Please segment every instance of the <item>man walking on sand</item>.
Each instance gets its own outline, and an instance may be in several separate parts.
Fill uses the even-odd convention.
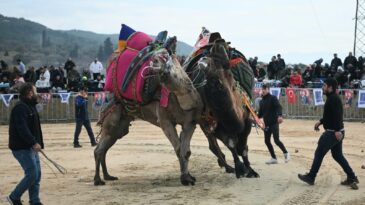
[[[86,129],[90,139],[91,146],[96,146],[97,144],[91,127],[90,122],[88,115],[88,101],[87,88],[85,87],[81,87],[77,96],[75,99],[75,113],[76,127],[74,135],[74,140],[73,145],[74,143],[74,148],[79,148],[83,147],[79,144],[79,137],[81,130],[82,126],[84,125]]]
[[[337,163],[342,167],[344,171],[347,175],[347,179],[340,184],[350,186],[358,184],[359,182],[348,162],[345,158],[343,154],[342,148],[342,144],[345,134],[344,126],[343,121],[343,106],[342,102],[340,98],[336,93],[337,85],[337,81],[332,78],[328,78],[324,83],[322,88],[323,92],[327,97],[324,107],[323,118],[321,119],[315,124],[314,129],[319,132],[319,126],[322,125],[325,130],[319,139],[313,162],[309,173],[305,174],[298,174],[299,179],[309,184],[310,185],[314,185],[315,179],[318,172],[322,163],[323,159],[329,150],[331,150],[332,156]]]
[[[22,205],[21,198],[24,192],[28,190],[29,194],[29,205],[43,205],[40,201],[39,195],[41,175],[41,167],[38,152],[44,147],[41,127],[38,113],[36,109],[37,99],[35,89],[31,83],[25,83],[19,88],[20,100],[11,111],[9,127],[9,147],[11,150],[13,155],[19,163],[24,171],[25,176],[23,178],[7,198],[10,204],[15,205]]]
[[[271,155],[271,159],[265,163],[268,164],[277,164],[278,162],[275,154],[274,149],[271,143],[271,135],[273,135],[275,144],[281,149],[284,154],[285,161],[286,163],[290,160],[290,156],[284,145],[279,138],[279,124],[283,123],[282,112],[282,108],[277,97],[270,94],[270,86],[267,84],[263,84],[262,89],[262,98],[259,109],[258,117],[264,119],[265,128],[264,130],[265,142]]]

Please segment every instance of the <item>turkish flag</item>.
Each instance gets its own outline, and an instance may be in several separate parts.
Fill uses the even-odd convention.
[[[296,99],[295,90],[292,88],[287,88],[286,90],[286,94],[288,98],[288,102],[289,104],[293,104],[296,103]]]

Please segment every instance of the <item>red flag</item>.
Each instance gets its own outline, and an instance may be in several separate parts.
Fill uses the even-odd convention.
[[[288,102],[289,104],[293,104],[296,103],[296,99],[295,90],[292,88],[287,88],[286,90],[286,94],[288,98]]]

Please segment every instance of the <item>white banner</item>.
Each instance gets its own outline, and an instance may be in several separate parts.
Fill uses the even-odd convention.
[[[270,88],[270,94],[277,97],[278,101],[279,100],[281,92],[281,88]]]
[[[14,96],[14,94],[2,94],[1,97],[3,101],[7,108],[8,107],[9,107],[11,101]]]
[[[365,108],[365,90],[359,90],[358,103],[358,108]]]
[[[323,99],[323,90],[321,89],[313,89],[314,103],[315,106],[324,105],[325,103]]]
[[[61,98],[61,103],[69,103],[69,98],[71,94],[72,93],[59,93],[59,95]]]

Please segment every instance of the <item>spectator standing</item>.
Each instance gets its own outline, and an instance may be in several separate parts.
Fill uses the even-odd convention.
[[[26,72],[26,68],[24,64],[21,59],[18,59],[17,61],[18,65],[18,69],[23,76]]]
[[[356,57],[352,55],[352,52],[349,52],[349,55],[345,58],[344,63],[344,69],[345,71],[349,71],[349,68],[351,64],[352,66],[353,67],[357,67],[357,61]]]
[[[266,72],[263,66],[258,66],[258,75],[257,79],[260,83],[261,82],[265,79],[266,75]]]
[[[330,66],[335,68],[337,72],[337,68],[340,66],[342,66],[342,61],[339,57],[338,59],[337,53],[334,53],[334,57],[331,62]]]
[[[30,83],[24,83],[20,89],[20,100],[14,107],[11,112],[9,127],[9,147],[11,150],[13,155],[19,163],[24,171],[25,176],[17,185],[15,188],[7,198],[10,204],[21,204],[21,198],[25,191],[29,191],[29,202],[33,205],[41,205],[39,196],[41,175],[41,167],[38,152],[44,148],[42,132],[38,113],[36,109],[37,100],[36,93],[32,84]]]
[[[68,74],[70,70],[74,69],[76,66],[74,62],[73,62],[71,58],[68,58],[68,59],[65,63],[64,67],[66,71],[67,75]]]
[[[90,139],[91,146],[96,146],[97,144],[91,127],[90,122],[88,115],[88,101],[87,88],[85,87],[81,87],[77,96],[75,99],[75,113],[76,127],[74,135],[74,143],[73,141],[74,148],[80,148],[82,147],[79,142],[79,137],[83,124],[86,129]]]
[[[249,60],[249,63],[251,67],[255,77],[257,78],[258,77],[258,73],[257,66],[258,57],[254,57],[254,58]]]
[[[278,68],[278,64],[276,58],[276,56],[274,56],[271,58],[271,62],[268,65],[267,69],[268,77],[269,80],[275,79],[277,75]]]
[[[314,69],[313,77],[316,78],[320,78],[322,67],[323,59],[321,58],[317,60],[316,60],[313,65]]]
[[[103,67],[102,63],[95,58],[95,60],[90,64],[89,69],[90,72],[92,76],[93,80],[95,80],[99,74],[100,76],[103,69]]]
[[[280,79],[283,74],[284,76],[284,71],[286,67],[286,66],[285,62],[283,58],[281,58],[281,54],[277,54],[277,66],[278,68],[277,75],[276,79]]]

